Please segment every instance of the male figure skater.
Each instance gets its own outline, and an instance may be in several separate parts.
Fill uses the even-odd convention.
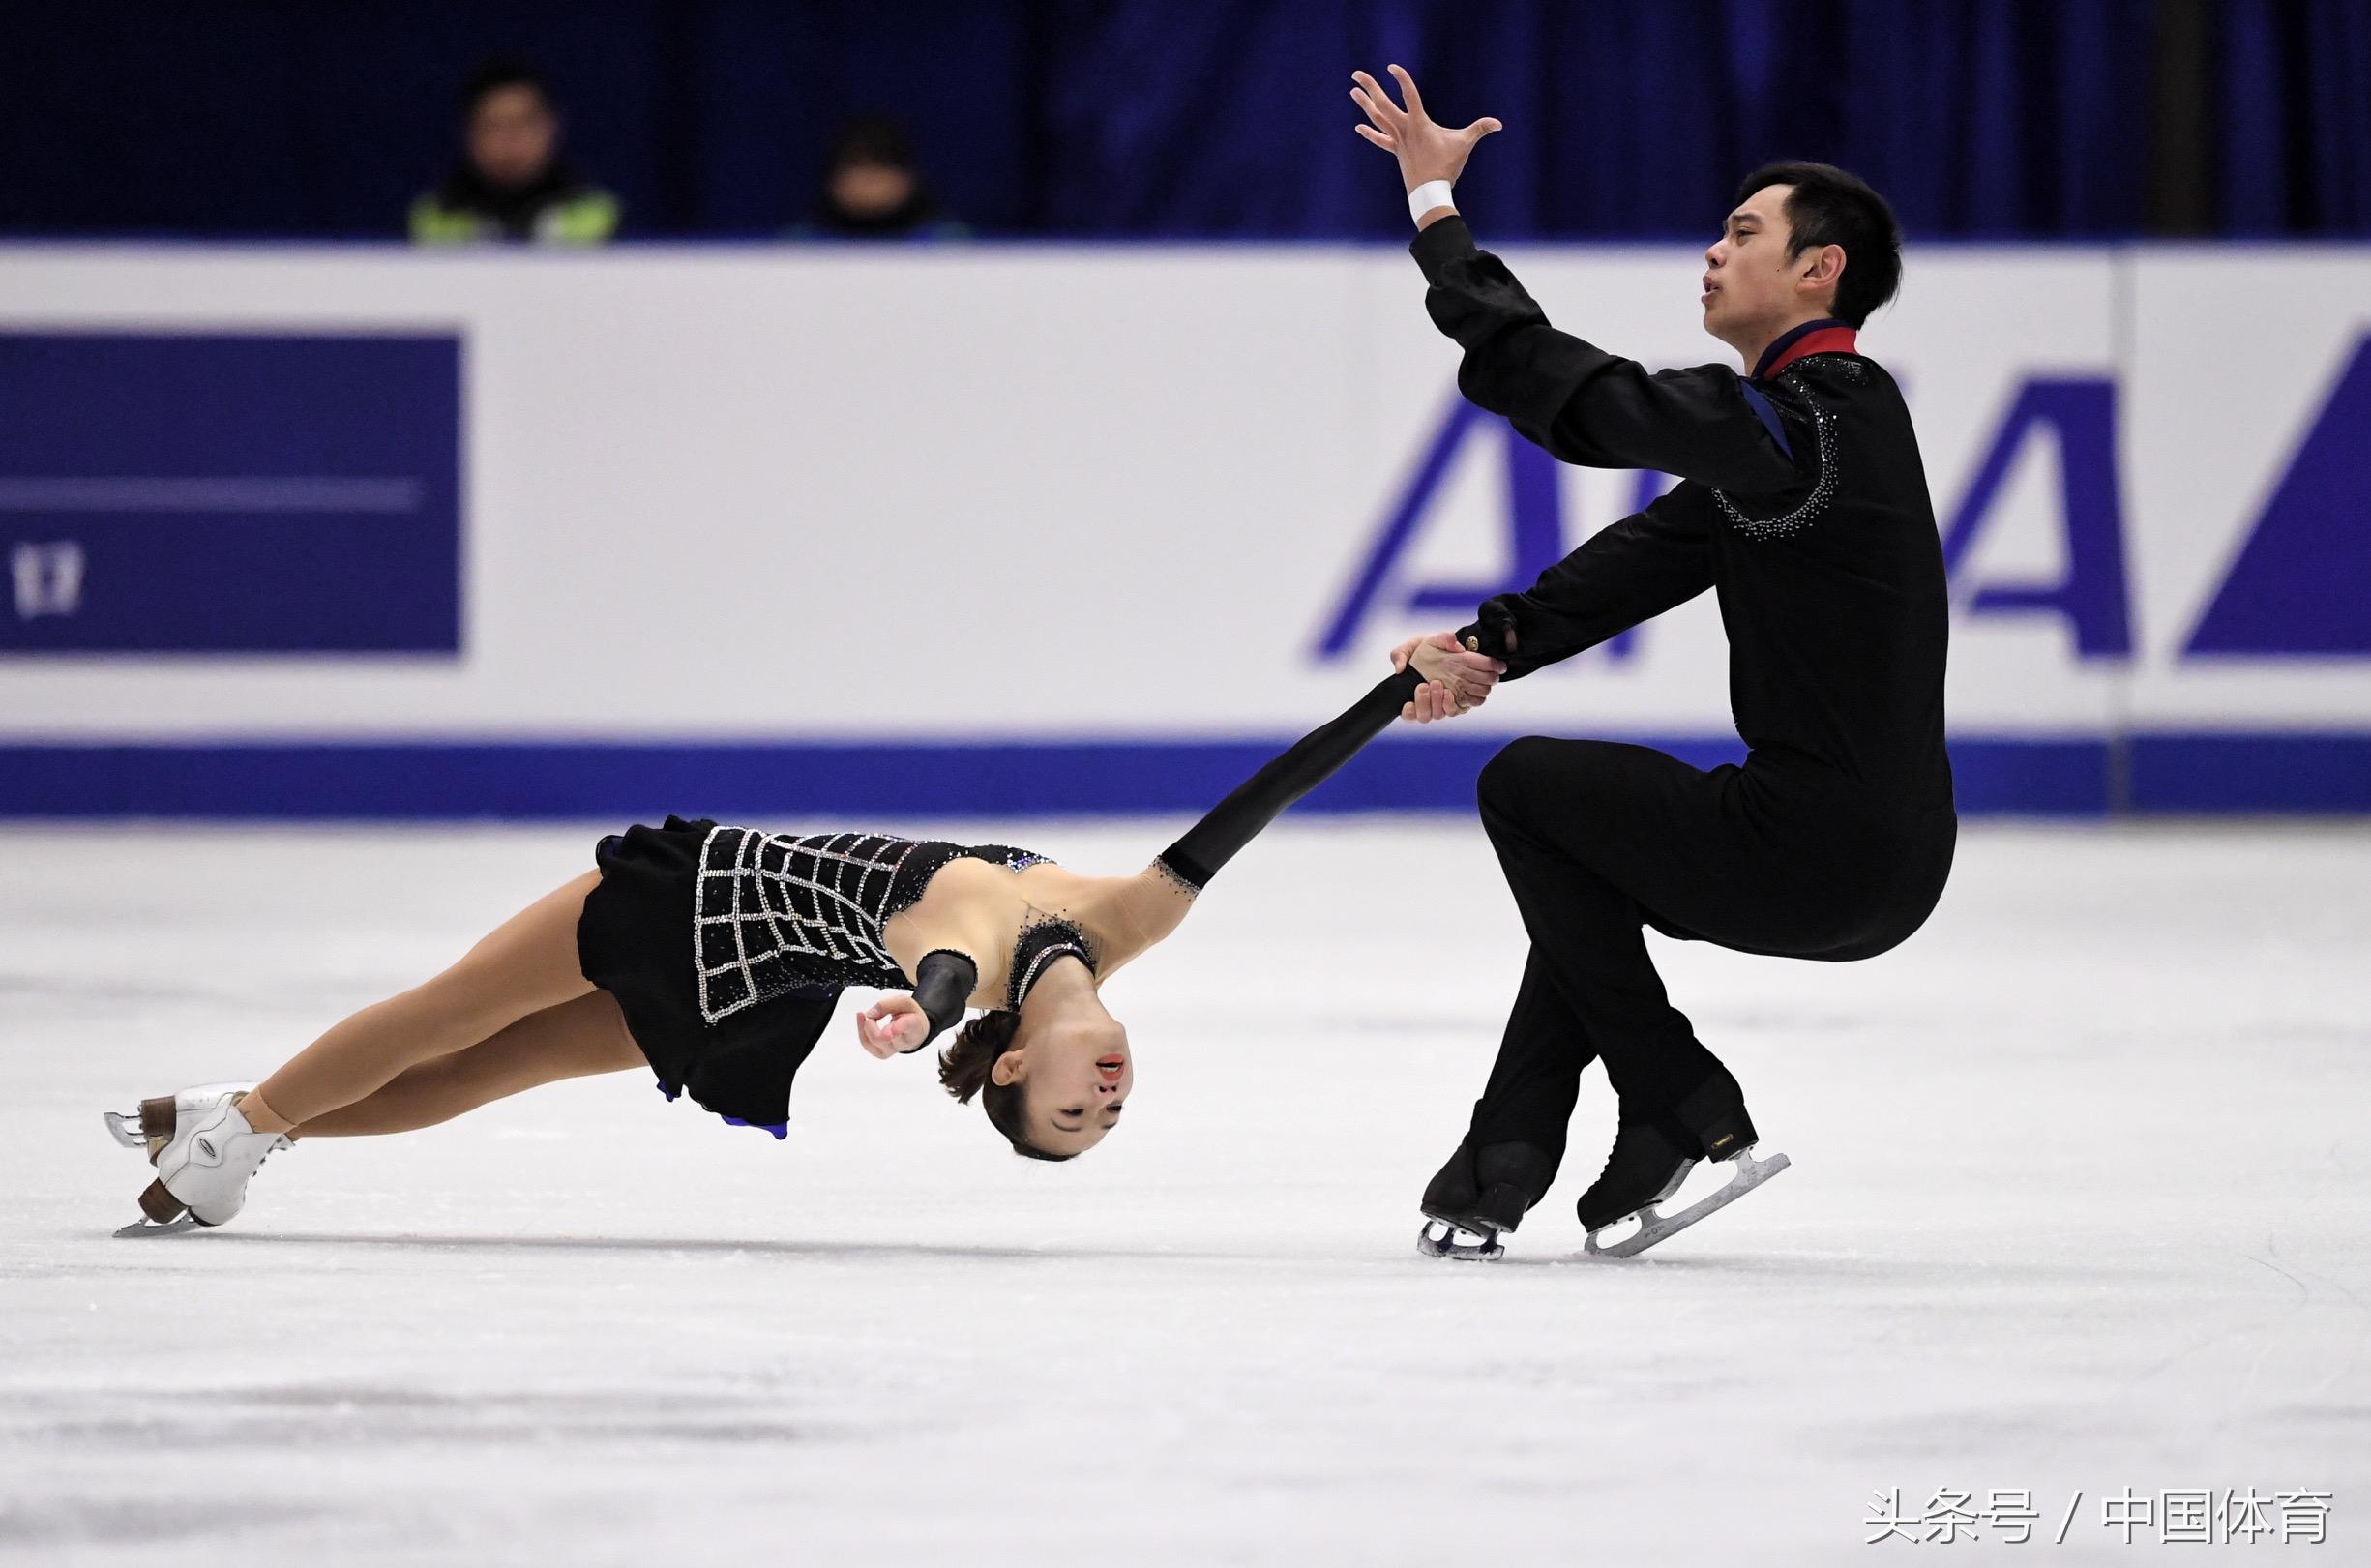
[[[1564,462],[1668,472],[1681,483],[1644,512],[1600,531],[1523,592],[1491,599],[1458,639],[1505,660],[1510,680],[1570,656],[1714,588],[1731,647],[1731,703],[1749,759],[1704,772],[1652,750],[1599,741],[1521,738],[1481,772],[1479,809],[1530,937],[1529,958],[1496,1063],[1462,1144],[1423,1196],[1425,1252],[1488,1258],[1547,1189],[1560,1162],[1581,1072],[1601,1057],[1619,1099],[1618,1131],[1604,1171],[1577,1201],[1591,1252],[1639,1252],[1750,1190],[1786,1162],[1752,1158],[1757,1134],[1738,1083],[1666,997],[1641,928],[1756,953],[1843,962],[1882,954],[1914,932],[1939,901],[1957,828],[1944,740],[1945,576],[1916,440],[1900,391],[1883,368],[1856,352],[1855,332],[1899,283],[1899,233],[1887,204],[1859,179],[1823,163],[1774,163],[1747,177],[1704,261],[1704,327],[1738,354],[1745,375],[1719,365],[1654,373],[1552,326],[1499,258],[1476,249],[1450,189],[1492,119],[1455,130],[1433,123],[1408,74],[1393,65],[1405,106],[1361,71],[1352,95],[1370,121],[1355,130],[1399,159],[1433,321],[1462,346],[1461,390]],[[1656,1213],[1699,1160],[1734,1161],[1730,1185],[1685,1212]],[[1428,691],[1412,705],[1420,721],[1463,711]],[[1641,1230],[1610,1248],[1599,1233],[1636,1215]]]

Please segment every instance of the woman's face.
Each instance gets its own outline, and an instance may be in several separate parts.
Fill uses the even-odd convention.
[[[1134,1083],[1133,1060],[1124,1027],[1105,1014],[1091,1018],[1059,1021],[1030,1030],[997,1060],[992,1074],[996,1082],[1022,1085],[1026,1134],[1030,1143],[1054,1155],[1074,1155],[1094,1147],[1118,1123]]]

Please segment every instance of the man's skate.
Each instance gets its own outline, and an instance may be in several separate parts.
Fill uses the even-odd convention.
[[[1498,1236],[1516,1230],[1525,1213],[1540,1199],[1553,1180],[1557,1158],[1548,1151],[1523,1142],[1497,1142],[1475,1149],[1464,1141],[1424,1192],[1421,1208],[1427,1219],[1418,1238],[1418,1250],[1423,1256],[1463,1260],[1495,1261],[1504,1255]]]
[[[1723,1078],[1690,1098],[1674,1116],[1621,1123],[1603,1173],[1576,1203],[1578,1218],[1589,1234],[1585,1249],[1589,1257],[1632,1257],[1730,1204],[1791,1165],[1783,1152],[1758,1162],[1752,1155],[1758,1137],[1741,1100],[1734,1097],[1734,1080]],[[1732,1166],[1734,1173],[1726,1186],[1673,1215],[1660,1214],[1658,1206],[1676,1194],[1692,1170],[1705,1159]],[[1600,1242],[1601,1233],[1634,1217],[1641,1223],[1637,1231],[1610,1245]]]
[[[225,1083],[200,1086],[141,1102],[137,1111],[104,1113],[110,1133],[124,1146],[144,1148],[159,1173],[139,1197],[144,1219],[114,1232],[118,1237],[161,1235],[225,1223],[242,1208],[248,1181],[269,1153],[289,1145],[284,1135],[256,1133],[249,1124],[238,1104],[253,1085]]]

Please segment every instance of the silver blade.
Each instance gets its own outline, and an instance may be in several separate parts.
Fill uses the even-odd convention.
[[[187,1230],[205,1228],[202,1223],[185,1213],[171,1222],[160,1224],[144,1218],[112,1232],[113,1237],[136,1239],[177,1234]]]
[[[1422,1256],[1470,1261],[1496,1261],[1503,1257],[1504,1249],[1495,1236],[1467,1230],[1445,1221],[1429,1220],[1419,1233],[1417,1249]]]
[[[111,1137],[122,1146],[145,1149],[146,1143],[140,1115],[136,1113],[102,1112]]]
[[[1781,1152],[1762,1161],[1755,1161],[1750,1148],[1734,1158],[1734,1172],[1727,1185],[1677,1213],[1669,1216],[1659,1215],[1651,1204],[1640,1210],[1641,1228],[1637,1233],[1610,1246],[1600,1246],[1597,1232],[1591,1232],[1585,1247],[1589,1257],[1627,1257],[1638,1255],[1733,1202],[1791,1166],[1790,1158]]]

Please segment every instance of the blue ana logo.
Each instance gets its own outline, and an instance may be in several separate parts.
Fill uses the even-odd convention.
[[[1968,489],[1942,530],[1942,548],[1956,605],[1964,616],[2056,614],[2067,621],[2080,659],[2122,659],[2132,654],[2128,583],[2124,558],[2122,512],[2116,456],[2117,402],[2115,383],[2104,379],[2045,378],[2027,380],[2003,418]],[[2064,535],[2065,575],[2056,583],[1974,583],[1962,569],[1992,518],[2005,480],[2027,442],[2047,429],[2057,435],[2060,455],[2060,516]]]
[[[2294,455],[2218,591],[2185,643],[2186,656],[2270,655],[2357,657],[2371,654],[2371,530],[2363,524],[2362,498],[2371,492],[2371,336],[2365,337]]]
[[[2083,661],[2124,661],[2134,653],[2126,533],[2119,459],[2117,386],[2106,378],[2044,376],[2024,380],[2006,408],[1963,495],[1943,516],[1941,543],[1955,606],[1964,618],[2058,616]],[[1568,548],[1556,462],[1508,427],[1459,399],[1451,406],[1385,518],[1318,641],[1317,655],[1330,661],[1350,651],[1373,614],[1424,613],[1462,622],[1486,597],[1523,588]],[[2365,337],[2295,453],[2228,573],[2183,647],[2183,657],[2371,656],[2371,530],[2360,525],[2357,498],[2371,491],[2371,337]],[[1496,582],[1420,581],[1390,591],[1463,445],[1475,436],[1496,438],[1502,452],[1506,570]],[[1979,580],[1969,573],[1977,546],[1993,523],[2009,477],[2030,441],[2054,437],[2059,456],[2058,514],[2065,569],[2057,581]],[[1641,510],[1671,485],[1663,475],[1639,474],[1630,510]],[[1607,645],[1617,660],[1635,651],[1634,631]]]

